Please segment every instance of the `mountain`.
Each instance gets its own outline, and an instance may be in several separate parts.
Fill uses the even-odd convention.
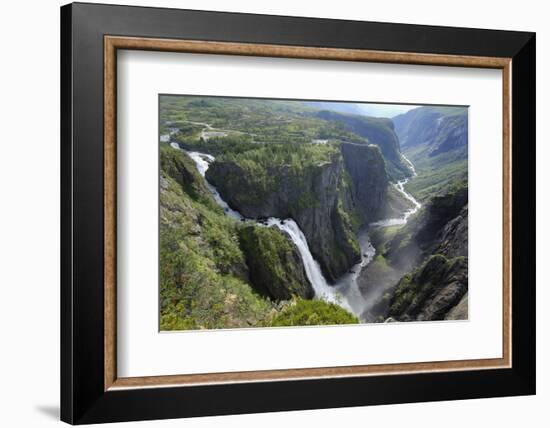
[[[420,107],[390,120],[288,101],[186,96],[160,98],[161,157],[160,176],[161,329],[176,329],[344,323],[362,321],[441,319],[464,319],[467,315],[467,266],[468,196],[467,177],[468,125],[466,108]],[[353,280],[366,301],[350,313],[345,299],[341,307],[316,298],[327,293],[326,287],[335,284],[336,293],[352,291]],[[422,201],[422,208],[403,224],[392,222],[412,208],[415,200],[402,193],[402,185]],[[399,183],[395,181],[411,177],[411,168],[401,150],[414,162],[418,176]],[[393,226],[383,227],[374,223],[388,219]],[[375,246],[374,259],[359,267],[372,253]],[[342,298],[358,298],[351,292]]]
[[[356,103],[340,102],[334,102],[312,101],[308,101],[303,104],[322,110],[329,110],[346,114],[360,115],[364,114],[364,112],[360,105]]]
[[[328,110],[322,110],[315,113],[315,116],[327,121],[336,122],[343,125],[346,130],[358,135],[367,139],[370,144],[378,145],[386,162],[387,170],[391,177],[395,179],[404,177],[410,175],[410,169],[406,163],[402,159],[399,140],[397,135],[394,129],[394,125],[391,119],[371,117],[358,115],[344,114]]]
[[[444,192],[455,182],[467,179],[468,175],[468,107],[423,106],[409,111],[393,118],[395,132],[398,136],[403,154],[414,163],[418,176],[407,185],[407,189],[420,200],[425,202],[433,195]]]
[[[394,230],[382,229],[373,232],[373,242],[380,253],[378,257],[383,260],[383,264],[375,261],[365,272],[367,279],[372,279],[381,264],[385,267],[384,277],[389,279],[384,283],[372,313],[385,319],[389,317],[393,320],[402,321],[454,319],[467,319],[468,267],[468,189],[465,182],[457,185],[446,194],[435,196],[403,227]],[[369,281],[363,281],[364,287],[368,285]]]
[[[409,110],[416,106],[409,105],[388,103],[344,102],[312,101],[304,101],[304,104],[322,110],[330,110],[341,113],[377,117],[392,118]]]

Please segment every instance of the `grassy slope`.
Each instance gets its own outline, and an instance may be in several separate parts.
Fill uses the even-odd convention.
[[[227,98],[189,97],[169,97],[163,96],[161,100],[161,115],[163,122],[168,121],[178,127],[183,125],[187,128],[194,126],[188,122],[206,123],[217,129],[234,131],[232,136],[246,137],[251,141],[275,143],[309,143],[314,139],[338,139],[362,143],[367,143],[366,139],[346,130],[342,124],[325,121],[313,115],[314,109],[297,102],[270,100]],[[191,130],[185,134],[193,135]]]
[[[428,156],[429,147],[425,144],[422,144],[405,149],[404,153],[414,164],[418,174],[415,178],[405,185],[406,190],[415,196],[420,202],[424,203],[430,199],[433,195],[446,193],[455,183],[467,180],[468,176],[468,160],[464,158],[463,154],[454,152],[448,152],[432,157]]]

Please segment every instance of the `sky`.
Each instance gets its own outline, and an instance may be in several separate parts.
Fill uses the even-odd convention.
[[[355,104],[360,111],[364,114],[369,116],[380,117],[384,117],[391,118],[408,111],[419,106],[415,105],[391,104],[366,104],[362,103],[360,104]]]
[[[369,116],[391,118],[420,106],[416,105],[395,104],[379,103],[381,104],[373,103],[334,102],[328,101],[321,101],[317,102],[307,102],[310,104],[318,108],[320,108],[353,114],[359,114]]]

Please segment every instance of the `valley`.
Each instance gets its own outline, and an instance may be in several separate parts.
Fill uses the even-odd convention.
[[[456,146],[441,140],[435,150],[430,140],[412,143],[411,122],[419,117],[398,120],[399,128],[390,120],[317,109],[305,102],[168,96],[161,104],[161,191],[161,330],[310,325],[457,318],[467,313],[467,182],[460,178],[440,179],[432,172]],[[438,159],[428,165],[421,157],[427,149]],[[457,195],[449,208],[446,194]],[[430,183],[424,187],[415,183],[419,178]],[[466,217],[466,237],[460,218]],[[434,285],[432,277],[445,279]],[[455,236],[460,233],[466,244],[460,242]],[[425,119],[424,126],[437,126]],[[435,123],[446,121],[435,115]],[[405,145],[407,156],[400,152]]]

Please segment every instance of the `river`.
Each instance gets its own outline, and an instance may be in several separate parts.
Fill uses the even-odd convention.
[[[298,250],[304,265],[306,275],[315,293],[316,298],[337,304],[357,316],[360,320],[364,322],[365,308],[371,303],[364,297],[359,288],[357,280],[361,272],[373,259],[376,252],[370,240],[367,227],[360,231],[358,236],[361,252],[361,260],[332,285],[328,283],[323,274],[319,264],[314,258],[310,250],[306,237],[296,222],[291,218],[282,219],[271,217],[261,222],[254,219],[245,218],[241,213],[232,209],[222,197],[214,186],[209,183],[205,176],[210,165],[215,159],[212,155],[195,151],[182,150],[176,142],[169,143],[173,148],[184,151],[195,162],[198,172],[204,177],[208,187],[218,205],[222,207],[227,215],[241,221],[254,221],[257,225],[265,227],[275,226],[288,235]],[[419,209],[421,205],[409,194],[405,191],[404,186],[409,180],[405,179],[394,185],[403,195],[414,204],[414,208],[409,209],[402,218],[388,219],[373,223],[369,226],[380,227],[386,227],[392,225],[406,223],[407,219]],[[416,173],[411,162],[403,156],[410,165],[414,177]]]

